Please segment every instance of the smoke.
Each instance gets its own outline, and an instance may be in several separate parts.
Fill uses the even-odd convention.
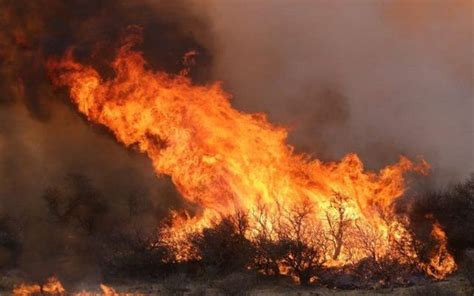
[[[15,260],[30,276],[39,280],[54,273],[77,280],[88,275],[97,276],[99,263],[96,252],[99,248],[97,237],[80,229],[70,221],[61,221],[52,216],[44,197],[47,192],[60,192],[62,207],[69,200],[84,195],[86,200],[70,205],[81,217],[101,226],[101,233],[107,234],[116,229],[140,228],[155,233],[158,221],[168,209],[181,206],[180,198],[169,179],[156,176],[148,159],[132,149],[125,149],[117,143],[109,132],[88,122],[77,113],[65,94],[52,88],[43,64],[50,56],[63,55],[68,48],[73,47],[78,58],[92,64],[106,74],[110,72],[110,63],[129,25],[143,27],[144,43],[142,49],[151,67],[175,73],[183,68],[182,56],[191,49],[200,53],[191,75],[197,81],[206,81],[209,76],[210,55],[195,36],[206,29],[206,23],[185,7],[185,1],[127,1],[103,0],[97,1],[63,0],[17,1],[0,1],[0,23],[3,29],[0,33],[0,219],[2,223],[0,243],[0,266]],[[131,198],[138,198],[141,207],[147,205],[132,222],[129,216]],[[97,192],[92,195],[67,192],[79,180],[85,184],[83,190]],[[15,234],[16,244],[8,244],[6,238]]]
[[[339,159],[348,152],[357,152],[371,169],[396,161],[400,153],[411,156],[422,155],[431,163],[437,184],[458,180],[473,170],[472,9],[471,1],[338,1],[287,1],[281,0],[235,1],[208,1],[108,0],[91,1],[69,0],[0,0],[0,120],[0,214],[11,216],[23,227],[22,249],[19,260],[25,268],[44,276],[53,271],[64,254],[46,258],[46,253],[59,253],[60,248],[54,242],[68,237],[72,234],[54,226],[46,220],[46,205],[42,196],[47,187],[63,185],[65,176],[71,173],[85,175],[110,205],[103,223],[111,226],[122,218],[124,205],[131,194],[144,195],[152,204],[152,210],[145,213],[141,225],[150,226],[156,221],[159,209],[179,206],[180,201],[169,180],[156,177],[147,158],[118,145],[108,132],[85,121],[74,109],[65,95],[51,88],[43,63],[50,56],[63,54],[67,48],[74,47],[76,56],[110,75],[110,62],[127,26],[136,25],[143,27],[144,41],[142,49],[150,67],[176,73],[182,68],[182,57],[189,49],[199,52],[190,76],[198,83],[221,79],[226,90],[234,95],[233,106],[242,111],[268,113],[271,121],[291,127],[290,140],[296,149],[326,160]],[[75,255],[71,261],[77,274],[83,273],[84,257]],[[81,237],[90,243],[94,238]],[[50,237],[55,232],[61,239]]]
[[[433,165],[433,181],[440,185],[466,177],[474,169],[473,142],[473,117],[472,1],[423,1],[272,1],[260,0],[251,2],[209,0],[200,9],[209,17],[212,29],[213,77],[223,81],[225,86],[235,97],[233,103],[239,110],[269,113],[271,120],[291,127],[290,140],[297,149],[311,153],[320,158],[334,160],[351,151],[358,153],[370,168],[378,168],[396,160],[400,152],[414,158],[420,154]]]

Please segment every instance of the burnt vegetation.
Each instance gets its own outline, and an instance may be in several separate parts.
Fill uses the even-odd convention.
[[[88,178],[80,175],[69,175],[56,185],[45,189],[42,195],[44,215],[33,221],[18,221],[4,214],[0,222],[0,257],[3,270],[22,269],[24,246],[31,234],[22,226],[26,223],[36,223],[51,230],[44,237],[43,246],[37,245],[38,252],[43,255],[48,253],[41,248],[47,248],[49,255],[41,259],[54,267],[48,268],[66,279],[75,280],[74,273],[67,269],[57,268],[57,262],[66,261],[73,265],[81,261],[81,268],[74,269],[77,274],[95,270],[103,278],[109,280],[139,279],[144,280],[163,279],[172,286],[174,278],[215,279],[217,287],[225,286],[229,294],[243,292],[238,289],[250,289],[258,283],[285,280],[307,285],[313,284],[344,289],[407,285],[428,280],[409,256],[403,257],[407,245],[414,249],[420,258],[425,258],[433,246],[430,240],[415,239],[392,247],[398,258],[404,258],[403,262],[377,253],[378,237],[367,228],[350,219],[344,209],[345,197],[336,193],[325,221],[330,226],[325,230],[308,217],[312,214],[311,205],[305,204],[289,209],[282,207],[279,212],[270,214],[263,205],[248,213],[241,212],[221,219],[200,232],[189,234],[187,241],[195,259],[187,262],[176,261],[174,251],[159,239],[159,227],[167,227],[159,209],[154,208],[146,198],[139,194],[129,194],[114,206]],[[412,205],[410,214],[412,223],[416,222],[417,217],[430,217],[425,219],[435,219],[446,229],[449,246],[457,255],[457,261],[469,279],[473,277],[472,232],[474,225],[474,177],[441,192],[428,193]],[[366,252],[367,259],[340,267],[332,267],[325,265],[328,253],[336,259],[343,251]],[[28,276],[37,277],[34,273],[24,270]],[[154,218],[144,223],[143,216]],[[413,226],[413,232],[423,232]]]

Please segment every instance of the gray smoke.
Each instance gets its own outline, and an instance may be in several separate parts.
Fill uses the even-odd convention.
[[[235,97],[233,103],[240,110],[269,113],[271,121],[291,127],[290,140],[298,150],[309,152],[319,158],[335,160],[352,151],[357,152],[368,166],[375,169],[395,161],[401,153],[413,157],[420,155],[432,164],[435,183],[440,185],[466,177],[474,169],[473,142],[473,46],[472,23],[473,2],[469,0],[457,1],[330,1],[322,0],[314,1],[298,0],[217,1],[210,0],[201,6],[202,13],[209,17],[213,34],[210,40],[214,61],[213,73]]]

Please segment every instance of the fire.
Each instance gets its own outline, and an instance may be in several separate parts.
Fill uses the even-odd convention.
[[[13,296],[32,296],[36,295],[57,296],[65,295],[82,296],[96,296],[100,295],[107,296],[117,296],[121,295],[130,296],[138,296],[143,294],[125,293],[118,293],[112,288],[104,284],[100,284],[100,288],[103,293],[90,292],[84,291],[76,293],[67,293],[63,287],[60,281],[55,277],[50,277],[45,284],[41,285],[35,284],[21,284],[12,291]]]
[[[456,268],[456,264],[453,257],[450,254],[447,248],[447,239],[446,235],[444,231],[439,224],[440,223],[434,222],[432,230],[431,235],[438,243],[436,252],[431,256],[430,263],[427,269],[427,273],[434,278],[441,279],[450,273]]]
[[[41,286],[36,284],[29,285],[27,284],[21,284],[21,285],[15,288],[14,289],[12,293],[15,296],[21,296],[36,295],[41,294]]]
[[[100,284],[100,287],[103,292],[103,295],[106,296],[117,296],[119,295],[114,289],[103,284]]]
[[[185,260],[192,256],[180,242],[186,233],[199,231],[221,217],[234,214],[240,211],[253,212],[263,205],[270,216],[276,216],[281,209],[290,209],[303,204],[311,204],[311,220],[328,232],[334,230],[330,220],[342,217],[337,209],[343,209],[344,220],[353,233],[345,238],[344,244],[335,240],[327,252],[327,264],[338,266],[361,260],[369,255],[363,245],[370,241],[374,249],[370,256],[378,257],[387,256],[393,253],[392,246],[412,239],[403,222],[394,214],[393,203],[406,191],[405,172],[427,173],[429,166],[424,160],[414,162],[402,156],[397,164],[388,166],[377,172],[366,171],[362,162],[356,154],[349,154],[340,161],[325,163],[304,154],[298,154],[286,142],[288,130],[270,123],[264,114],[246,114],[234,109],[230,103],[231,96],[222,89],[220,83],[205,85],[194,85],[186,75],[187,70],[175,75],[150,70],[141,53],[132,49],[140,39],[132,35],[120,49],[112,66],[116,74],[114,78],[106,80],[93,68],[75,61],[71,52],[61,59],[52,59],[47,64],[56,85],[69,87],[72,101],[76,104],[79,111],[91,121],[108,127],[119,141],[128,147],[136,147],[150,158],[157,175],[168,175],[184,198],[199,208],[200,212],[192,217],[176,216],[167,237],[177,249],[177,260]],[[407,248],[404,252],[409,254],[408,260],[417,260],[413,250]],[[455,266],[450,266],[446,272],[452,271]],[[439,269],[433,269],[433,274],[438,274]],[[334,200],[339,196],[343,197],[341,201]]]
[[[100,288],[102,292],[103,293],[95,293],[84,291],[77,293],[72,294],[75,296],[92,296],[96,295],[111,296],[117,296],[121,295],[128,296],[139,296],[142,294],[124,293],[118,293],[112,288],[104,284],[100,284]]]
[[[60,295],[65,293],[65,290],[62,285],[57,278],[53,277],[51,278],[49,278],[46,283],[42,286],[42,289],[43,293],[47,294]]]
[[[13,295],[18,296],[41,295],[65,295],[65,290],[59,280],[55,277],[51,277],[47,279],[45,284],[41,286],[36,284],[32,284],[30,285],[26,284],[22,284],[13,290]]]

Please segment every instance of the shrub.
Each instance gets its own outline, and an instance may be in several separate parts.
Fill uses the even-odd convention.
[[[253,236],[252,240],[255,251],[252,267],[256,270],[262,272],[266,275],[271,275],[276,276],[280,275],[280,270],[279,266],[285,254],[285,251],[277,238],[276,227],[272,227],[269,225],[277,225],[277,220],[280,218],[270,214],[264,205],[259,205],[256,210],[252,212],[253,218],[256,222],[252,229]]]
[[[301,205],[281,214],[283,218],[280,222],[277,229],[279,243],[284,251],[282,263],[289,268],[290,274],[298,278],[300,284],[305,285],[309,284],[311,280],[317,277],[319,272],[321,272],[326,261],[326,254],[328,246],[328,242],[320,225],[317,224],[310,218],[313,213],[313,209],[311,204],[302,203]]]
[[[469,179],[456,185],[450,187],[443,191],[433,192],[426,193],[415,201],[410,212],[411,220],[417,224],[422,225],[422,220],[431,215],[439,222],[446,233],[449,241],[449,246],[457,255],[461,254],[464,249],[470,248],[474,248],[474,235],[468,235],[474,233],[474,173]]]
[[[163,276],[169,273],[171,266],[165,263],[169,255],[168,250],[164,247],[148,239],[144,239],[136,236],[127,236],[122,233],[120,233],[109,236],[107,241],[102,245],[101,264],[101,268],[104,275],[109,278],[147,279],[152,279]]]
[[[226,217],[213,227],[204,229],[201,233],[192,234],[190,238],[193,247],[196,253],[201,259],[201,263],[210,274],[220,274],[243,270],[252,262],[254,252],[252,243],[246,238],[245,233],[248,227],[246,215],[238,213],[234,216]]]

